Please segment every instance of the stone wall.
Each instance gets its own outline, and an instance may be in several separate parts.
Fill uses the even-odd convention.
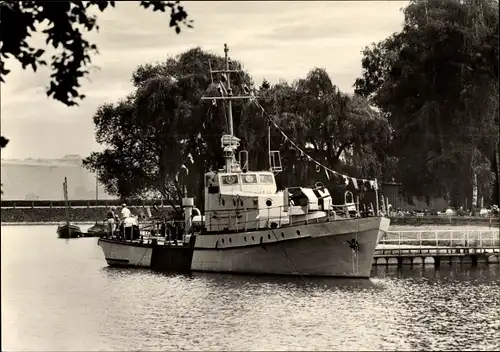
[[[22,222],[62,222],[66,220],[66,215],[65,208],[1,208],[1,223]],[[69,209],[69,217],[71,222],[92,222],[104,220],[106,216],[107,208],[84,208],[73,208]],[[140,215],[145,212],[142,208],[129,207],[133,215]],[[156,211],[152,210],[154,216],[159,215]]]

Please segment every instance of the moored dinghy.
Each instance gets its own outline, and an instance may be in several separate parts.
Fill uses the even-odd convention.
[[[59,238],[76,238],[83,237],[84,235],[81,230],[79,226],[71,224],[62,224],[58,226],[57,233]]]
[[[67,239],[72,238],[78,238],[84,236],[79,226],[70,224],[69,217],[69,207],[67,189],[67,179],[65,176],[63,186],[64,201],[65,200],[66,223],[58,226],[57,233],[59,238],[63,238]]]

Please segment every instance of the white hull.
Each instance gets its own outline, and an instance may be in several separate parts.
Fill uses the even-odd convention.
[[[151,261],[153,249],[151,246],[135,244],[128,242],[124,242],[109,240],[99,239],[98,244],[102,249],[106,260],[109,266],[123,266],[144,267],[149,268],[151,265]]]
[[[372,265],[374,252],[379,239],[388,229],[390,223],[389,219],[377,217],[371,217],[301,225],[281,228],[248,232],[220,234],[206,234],[197,236],[191,268],[194,271],[264,274],[299,275],[329,276],[346,277],[369,277]],[[357,251],[351,248],[348,241],[357,240],[359,247]]]

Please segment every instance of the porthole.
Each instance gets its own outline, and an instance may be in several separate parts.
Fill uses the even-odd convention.
[[[285,236],[284,232],[281,232],[281,233],[282,238],[286,237]]]
[[[269,207],[273,206],[272,205],[272,201],[269,199],[267,200],[266,201],[266,205]]]
[[[250,237],[252,238],[252,241],[254,241],[254,236]]]
[[[222,199],[222,205],[225,206],[225,201],[226,200]]]
[[[229,237],[229,242],[232,243],[232,239],[230,238]]]
[[[247,240],[246,235],[244,238],[245,243]]]
[[[300,230],[297,230],[296,232],[299,237],[300,235]]]
[[[271,239],[271,235],[269,233],[268,235],[268,239]]]
[[[221,242],[224,243],[224,239],[221,239]]]

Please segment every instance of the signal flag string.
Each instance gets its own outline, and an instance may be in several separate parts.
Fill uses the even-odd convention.
[[[377,191],[378,189],[378,184],[377,179],[371,180],[365,179],[361,179],[345,175],[340,173],[325,166],[319,162],[314,159],[309,155],[305,152],[290,139],[278,125],[271,116],[270,116],[255,98],[254,101],[258,107],[259,107],[269,120],[274,126],[282,135],[284,137],[285,141],[290,143],[294,148],[300,152],[301,156],[307,157],[308,161],[312,162],[316,164],[317,171],[324,169],[327,179],[330,180],[330,173],[342,178],[347,186],[350,180],[355,188],[359,189],[358,181],[361,183],[369,183],[371,189]]]

